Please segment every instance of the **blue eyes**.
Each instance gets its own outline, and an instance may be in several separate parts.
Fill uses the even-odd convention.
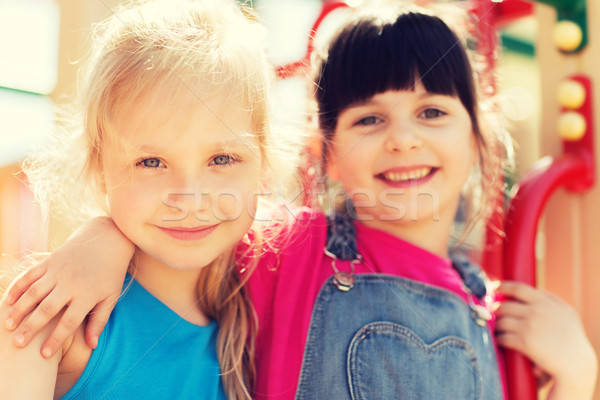
[[[209,161],[209,165],[218,166],[229,166],[235,163],[241,161],[233,155],[227,154],[222,154],[214,157]],[[147,158],[138,161],[135,165],[140,167],[149,169],[166,168],[165,164],[158,158]]]
[[[218,155],[212,159],[211,164],[225,166],[223,165],[228,165],[232,163],[237,160],[231,155]]]
[[[155,168],[164,167],[164,165],[159,159],[155,158],[147,158],[149,159],[144,159],[138,162],[137,165],[142,166],[146,168]]]

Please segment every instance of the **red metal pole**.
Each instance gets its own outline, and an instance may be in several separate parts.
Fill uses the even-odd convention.
[[[536,269],[535,246],[538,222],[547,201],[553,192],[562,186],[575,193],[582,192],[590,188],[595,182],[594,142],[593,137],[594,128],[592,110],[592,95],[590,79],[581,75],[576,75],[569,78],[582,84],[586,92],[585,101],[578,110],[586,120],[586,132],[581,139],[574,141],[563,141],[564,154],[556,159],[547,157],[538,161],[530,171],[522,178],[516,195],[512,201],[506,217],[505,228],[506,239],[503,256],[504,268],[503,273],[504,279],[520,281],[536,286]],[[528,400],[537,398],[537,384],[531,368],[531,362],[522,355],[506,349],[505,353],[508,400]]]
[[[504,248],[504,279],[523,282],[536,286],[536,273],[535,244],[538,222],[545,205],[550,196],[555,190],[581,178],[586,175],[590,165],[590,155],[583,154],[567,154],[556,160],[545,158],[539,161],[534,167],[521,181],[518,193],[512,201],[506,220],[505,230],[506,236],[506,242]],[[524,356],[514,351],[506,350],[505,353],[508,399],[516,400],[537,399],[537,383],[532,371],[531,362]]]

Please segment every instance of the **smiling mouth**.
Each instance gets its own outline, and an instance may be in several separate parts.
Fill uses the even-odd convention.
[[[186,241],[190,241],[199,240],[204,238],[210,235],[216,228],[219,224],[214,224],[216,225],[190,228],[175,227],[173,228],[157,227],[162,231],[173,238],[179,240]]]
[[[439,168],[425,167],[417,168],[405,171],[390,171],[386,172],[376,175],[376,177],[382,180],[393,183],[415,183],[423,179],[428,178],[434,174]]]

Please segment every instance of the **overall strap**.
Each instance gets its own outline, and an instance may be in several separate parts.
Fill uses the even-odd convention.
[[[487,293],[487,289],[486,285],[487,277],[480,267],[472,262],[464,255],[453,254],[451,257],[453,267],[458,273],[464,284],[474,296],[481,300]]]
[[[327,239],[325,251],[332,258],[346,261],[353,260],[359,260],[360,256],[357,249],[356,238],[356,231],[353,220],[348,211],[344,213],[335,213],[328,217],[328,222]],[[451,257],[453,267],[458,273],[466,288],[476,297],[481,300],[487,293],[486,283],[487,279],[480,267],[473,263],[465,256],[461,254],[453,254]],[[333,263],[334,271],[339,272]]]
[[[333,284],[341,291],[346,292],[352,289],[355,283],[354,274],[354,264],[362,262],[362,258],[357,250],[356,239],[356,233],[353,221],[348,213],[342,214],[334,214],[328,217],[328,229],[326,246],[324,250],[325,254],[332,258],[331,266],[334,273],[333,280]],[[338,270],[336,263],[337,258],[344,261],[350,261],[350,266],[351,270],[348,272]]]
[[[356,259],[358,256],[356,241],[356,231],[354,225],[353,220],[348,213],[335,213],[328,217],[328,227],[327,234],[326,251],[330,253],[339,259],[347,261]]]

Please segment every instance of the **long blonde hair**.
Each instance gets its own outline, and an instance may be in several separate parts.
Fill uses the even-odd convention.
[[[51,209],[61,211],[71,219],[89,216],[106,210],[99,189],[98,174],[106,141],[118,141],[115,125],[128,115],[135,103],[149,91],[166,88],[174,103],[180,98],[199,97],[197,92],[207,88],[236,96],[251,114],[253,132],[258,139],[264,167],[273,173],[267,175],[278,182],[286,181],[289,173],[294,173],[294,163],[273,161],[279,154],[271,140],[267,101],[272,71],[265,54],[265,33],[254,18],[231,3],[211,0],[133,2],[96,27],[94,33],[94,43],[87,69],[83,69],[80,77],[81,95],[75,118],[65,118],[61,133],[44,153],[28,160],[23,166],[39,199]],[[217,347],[225,391],[228,399],[248,399],[255,377],[253,362],[254,340],[257,324],[253,308],[243,287],[251,271],[241,277],[235,262],[240,249],[234,249],[202,269],[198,286],[201,310],[220,324]],[[246,250],[253,255],[256,248],[263,248],[267,237],[261,233],[261,227],[255,224],[253,239]],[[96,204],[100,207],[83,209],[83,204]],[[267,167],[277,164],[277,169]]]

